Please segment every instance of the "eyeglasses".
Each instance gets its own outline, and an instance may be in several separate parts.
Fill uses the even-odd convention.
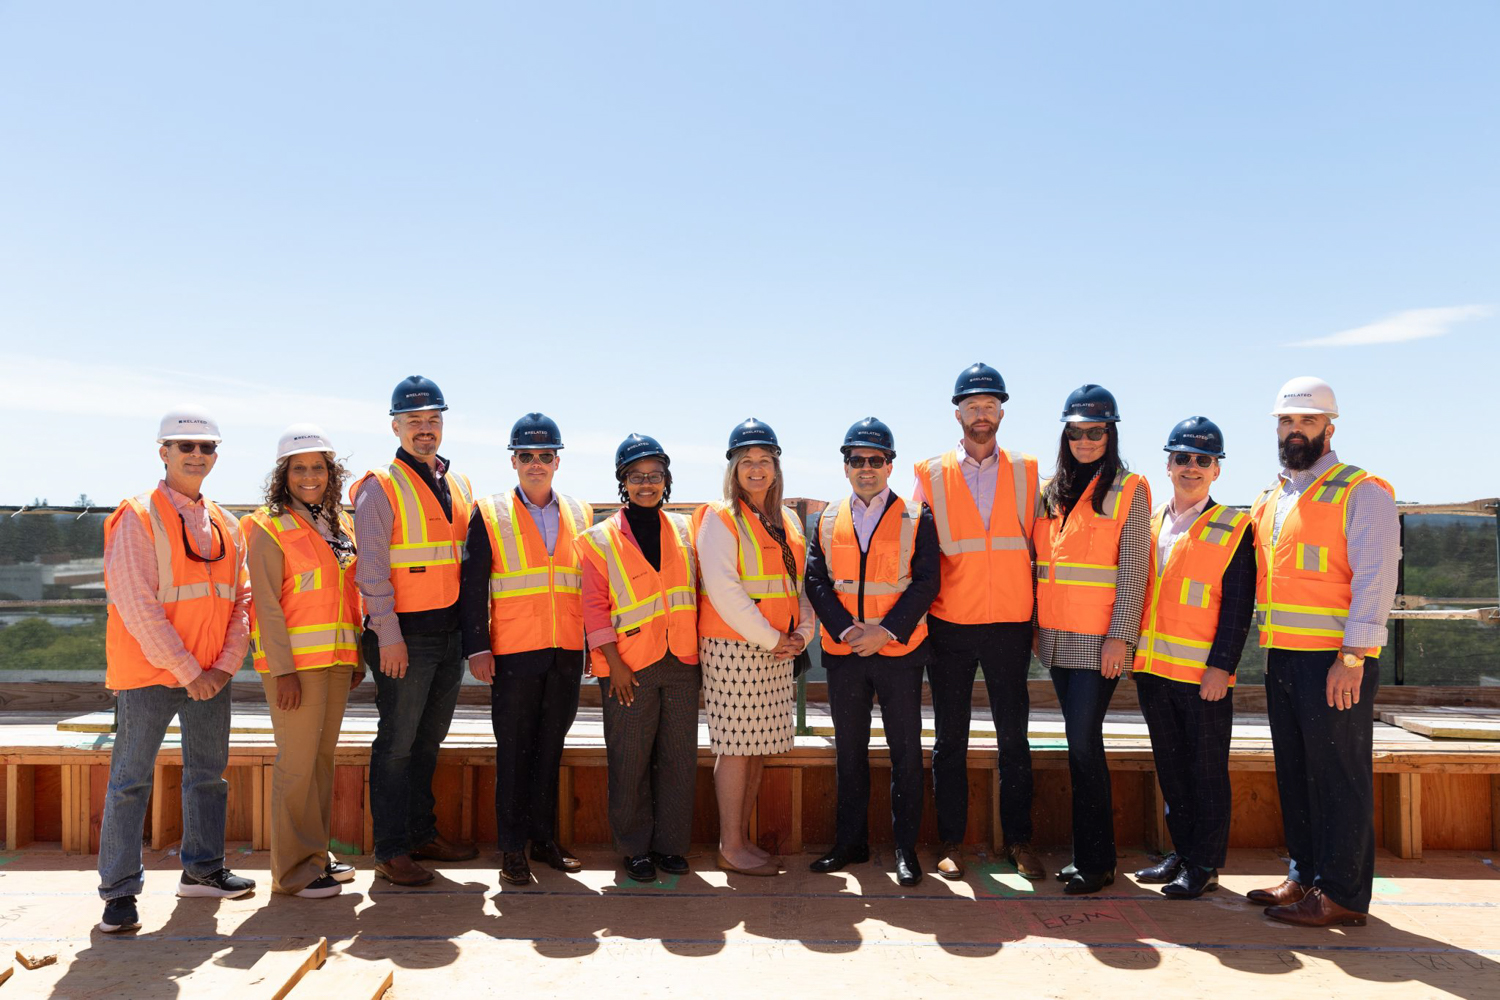
[[[879,469],[885,466],[888,460],[883,456],[845,456],[845,463],[850,467],[856,469],[862,469],[867,466],[872,469]]]
[[[1080,440],[1086,437],[1089,441],[1098,441],[1104,438],[1108,432],[1108,427],[1096,427],[1085,429],[1071,424],[1065,427],[1065,434],[1069,440]]]
[[[221,530],[216,521],[210,521],[219,544],[219,555],[212,557],[212,542],[210,546],[210,556],[203,556],[197,552],[189,539],[186,527],[185,520],[181,520],[182,539],[186,556],[192,561],[211,563],[219,561],[225,558],[227,554],[227,546]],[[211,449],[214,445],[208,445]]]
[[[178,440],[173,442],[178,451],[184,454],[190,454],[197,450],[207,457],[215,454],[217,447],[217,443]]]
[[[1216,460],[1213,456],[1175,452],[1172,456],[1173,465],[1184,467],[1194,463],[1201,468],[1210,468]]]
[[[520,452],[516,456],[519,464],[526,465],[537,463],[544,465],[551,465],[555,457],[555,453],[544,453]]]
[[[662,472],[638,473],[629,473],[625,478],[627,483],[634,486],[638,486],[647,484],[654,485],[660,485],[666,480],[666,474]]]

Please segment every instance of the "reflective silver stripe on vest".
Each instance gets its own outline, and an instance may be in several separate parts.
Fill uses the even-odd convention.
[[[297,583],[295,587],[295,592],[303,592],[311,590],[314,584],[318,570],[314,570],[309,570],[299,574]]]
[[[1036,578],[1039,582],[1051,580],[1051,575],[1050,570],[1051,564],[1047,562],[1038,561],[1036,565]]]
[[[1049,577],[1059,584],[1080,583],[1091,583],[1115,586],[1118,573],[1118,565],[1102,567],[1088,567],[1062,562],[1052,563],[1053,574]],[[1039,571],[1039,579],[1048,578],[1042,576]]]
[[[1299,570],[1321,571],[1322,562],[1326,549],[1322,546],[1303,543],[1298,551],[1299,557]]]
[[[214,596],[233,601],[236,593],[232,584],[218,584],[206,581],[176,587],[172,566],[172,552],[170,536],[158,509],[153,501],[154,493],[145,493],[135,499],[144,504],[150,516],[158,573],[157,599],[162,604]],[[209,511],[210,539],[217,533],[213,531],[214,519]],[[226,553],[231,546],[231,540],[227,531],[224,536]]]
[[[216,596],[226,600],[234,600],[234,589],[232,585],[201,582],[178,587],[158,588],[158,598],[163,604],[212,596]]]
[[[1125,474],[1121,473],[1106,491],[1102,504],[1105,513],[1096,516],[1114,519],[1118,512],[1118,506],[1124,487]]]
[[[295,652],[321,646],[338,645],[354,646],[357,642],[357,632],[350,626],[331,625],[307,631],[295,631],[289,633],[290,648]]]
[[[515,502],[514,494],[509,494],[505,504],[494,503],[492,498],[481,503],[494,512],[496,527],[495,535],[500,539],[502,550],[502,561],[507,570],[518,570],[526,568],[522,550],[517,539],[512,516],[512,506]]]
[[[1200,608],[1207,607],[1208,585],[1198,581],[1186,580],[1184,590],[1185,598],[1184,602],[1187,606]]]
[[[1218,506],[1211,512],[1214,518],[1207,523],[1200,534],[1201,539],[1212,544],[1225,545],[1236,529],[1237,520],[1233,519],[1227,521],[1218,519],[1221,513],[1231,513],[1221,506]]]
[[[1296,629],[1311,629],[1320,632],[1331,632],[1340,633],[1344,630],[1347,619],[1347,612],[1297,612],[1275,607],[1267,608],[1258,609],[1257,620],[1260,625],[1273,629],[1280,627]]]
[[[491,576],[489,590],[492,597],[503,597],[512,592],[543,590],[549,587],[549,574],[545,570],[522,573],[514,576]]]
[[[954,539],[951,534],[943,464],[945,455],[927,461],[928,477],[931,483],[927,504],[932,508],[942,554],[949,556],[988,550],[997,551],[1029,551],[1026,537],[1006,536],[990,536],[988,545],[984,537],[969,539]],[[1024,457],[1002,449],[1000,453],[1011,466],[1017,521],[1023,536],[1027,534],[1023,520],[1027,496],[1027,483]]]
[[[1151,646],[1151,653],[1171,657],[1175,659],[1189,661],[1196,664],[1206,664],[1210,649],[1193,646],[1178,642],[1166,637],[1157,635],[1152,637]]]

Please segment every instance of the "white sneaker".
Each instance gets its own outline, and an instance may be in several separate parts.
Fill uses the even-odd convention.
[[[342,885],[329,876],[323,875],[295,894],[299,897],[310,898],[324,898],[338,895],[342,890]]]

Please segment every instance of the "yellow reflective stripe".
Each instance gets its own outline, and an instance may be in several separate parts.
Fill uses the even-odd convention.
[[[202,582],[176,587],[170,587],[158,590],[158,598],[163,603],[168,603],[214,596],[227,600],[233,600],[235,595],[233,585],[207,582]]]
[[[1050,582],[1051,577],[1050,575],[1051,563],[1046,561],[1038,561],[1035,566],[1036,574],[1036,579],[1040,582]]]
[[[388,466],[391,480],[396,487],[396,496],[406,544],[425,544],[427,540],[425,515],[415,484],[404,467],[398,462]]]
[[[1260,604],[1258,608],[1258,621],[1262,628],[1300,634],[1323,636],[1342,636],[1347,618],[1347,610],[1270,604]]]
[[[1182,665],[1195,666],[1204,666],[1213,643],[1163,635],[1151,635],[1149,639],[1149,653],[1154,658],[1159,658]],[[1149,637],[1143,636],[1143,645]]]
[[[766,577],[760,546],[743,512],[736,503],[731,515],[736,527],[738,538],[738,566],[741,580],[760,579]],[[754,572],[749,572],[747,553],[753,553],[754,563]]]
[[[493,538],[500,542],[499,550],[494,553],[506,571],[524,571],[526,567],[523,548],[518,545],[512,514],[512,507],[516,500],[512,492],[510,502],[502,506],[494,503],[493,497],[485,497],[479,501],[481,515],[492,528]]]
[[[943,466],[946,455],[927,461],[928,477],[932,486],[927,495],[928,505],[932,509],[939,539],[941,554],[948,556],[954,556],[962,553],[984,551],[983,539],[954,540],[951,533],[945,477]]]
[[[921,505],[908,500],[903,506],[900,528],[898,558],[899,575],[895,585],[898,591],[903,591],[911,583],[910,568],[913,555],[915,538],[921,512]],[[866,594],[871,593],[867,583]]]
[[[1301,570],[1324,572],[1328,571],[1328,547],[1299,542],[1296,549],[1295,558],[1296,567]]]

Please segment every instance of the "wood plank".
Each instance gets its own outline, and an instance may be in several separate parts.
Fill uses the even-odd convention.
[[[28,845],[34,841],[34,785],[36,767],[12,763],[7,769],[6,778],[7,787],[6,802],[6,850],[13,851]]]
[[[261,790],[255,778],[262,765],[257,764],[250,766],[232,766],[227,769],[224,777],[228,784],[227,792],[225,838],[227,842],[254,842],[256,813],[261,809]]]
[[[576,809],[576,802],[574,801],[573,768],[568,765],[559,765],[556,829],[559,842],[564,845],[571,845],[574,840],[573,821]]]
[[[159,758],[154,770],[152,805],[151,849],[161,851],[181,839],[182,829],[181,794],[182,766],[162,762]]]
[[[371,802],[370,783],[370,768],[366,766],[361,768],[363,779],[363,853],[373,854],[375,850],[373,832],[373,814]]]
[[[266,825],[271,814],[266,805],[266,778],[264,765],[251,768],[252,784],[252,795],[255,805],[252,820],[252,833],[251,842],[252,850],[260,851],[269,849],[269,836]]]
[[[1145,812],[1144,821],[1144,845],[1147,851],[1163,854],[1168,853],[1175,846],[1172,842],[1166,822],[1166,805],[1163,792],[1157,775],[1153,772],[1145,784],[1143,800]]]
[[[475,813],[475,786],[476,778],[475,769],[469,765],[463,765],[460,769],[460,789],[461,801],[459,831],[459,843],[477,841]]]
[[[1271,772],[1232,771],[1231,776],[1231,811],[1230,846],[1277,847],[1284,843],[1284,826],[1275,774]]]
[[[1475,719],[1471,720],[1432,717],[1428,718],[1402,717],[1401,728],[1415,733],[1433,738],[1476,740],[1500,740],[1500,721]]]
[[[334,791],[330,829],[330,848],[335,854],[356,855],[369,852],[373,846],[363,842],[363,769],[355,766],[341,765],[334,768]]]
[[[62,838],[61,777],[62,764],[51,764],[36,767],[33,789],[33,840],[42,843],[60,842]]]
[[[66,764],[60,766],[61,829],[60,846],[65,854],[77,853],[76,846],[76,817],[77,805],[73,787],[74,765]]]
[[[102,820],[108,787],[109,764],[88,764],[90,774],[89,797],[89,853],[98,853],[102,826]]]
[[[305,976],[291,995],[293,1000],[319,997],[337,1000],[379,1000],[393,987],[394,971],[389,962],[367,962],[351,958],[333,958],[315,973]]]
[[[2,967],[0,967],[0,985],[2,985],[11,978],[15,971],[14,963],[7,963]]]
[[[1491,785],[1491,814],[1492,830],[1491,849],[1500,849],[1500,775],[1494,775],[1490,777]]]
[[[1422,850],[1487,850],[1492,845],[1492,809],[1490,799],[1491,776],[1462,774],[1438,774],[1421,777],[1421,808]]]
[[[794,853],[804,851],[803,812],[804,805],[803,796],[804,768],[790,769],[791,777],[791,825],[789,838],[786,849],[789,853]]]
[[[309,948],[292,951],[267,951],[248,970],[249,982],[242,988],[234,991],[237,998],[251,1000],[283,1000],[309,972],[320,967],[327,958],[327,938],[320,937],[315,945]]]
[[[1398,857],[1408,859],[1420,858],[1422,854],[1421,804],[1421,775],[1402,773],[1384,776],[1385,847]]]

